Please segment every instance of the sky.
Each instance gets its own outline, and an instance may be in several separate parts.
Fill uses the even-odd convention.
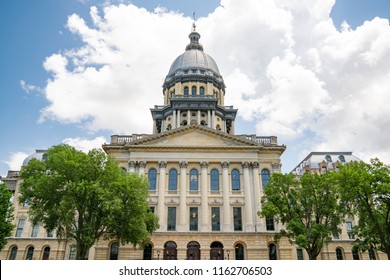
[[[19,170],[24,158],[38,149],[43,149],[62,143],[70,144],[85,151],[109,142],[112,134],[152,133],[152,119],[149,108],[163,104],[162,84],[172,62],[184,51],[195,13],[197,29],[205,52],[214,58],[227,86],[225,104],[237,107],[236,133],[278,136],[278,143],[288,146],[282,157],[282,172],[290,172],[310,151],[350,151],[363,160],[377,157],[386,163],[390,163],[390,0],[190,0],[182,1],[144,0],[125,1],[69,0],[1,0],[0,5],[0,74],[0,175],[5,176],[8,170]]]

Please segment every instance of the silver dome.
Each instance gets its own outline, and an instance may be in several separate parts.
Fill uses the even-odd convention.
[[[186,51],[175,59],[170,68],[168,75],[169,76],[180,70],[192,69],[196,69],[211,70],[217,74],[220,74],[218,67],[216,63],[213,58],[204,52],[200,50],[196,49],[191,49]]]
[[[45,159],[45,157],[47,150],[36,150],[36,152],[30,155],[24,159],[22,166],[27,166],[30,160],[35,159],[39,160],[41,161]]]

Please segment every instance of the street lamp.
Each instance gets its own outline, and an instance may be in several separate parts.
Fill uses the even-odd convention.
[[[160,253],[159,249],[157,252],[158,260],[159,260]]]
[[[227,250],[227,255],[229,261],[230,250]]]

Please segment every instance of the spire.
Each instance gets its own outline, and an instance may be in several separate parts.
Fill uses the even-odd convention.
[[[195,12],[193,12],[193,19],[192,30],[190,34],[189,33],[190,43],[191,44],[187,45],[186,50],[197,49],[203,51],[203,47],[200,43],[199,45],[200,34],[196,31],[196,26],[195,22],[196,20],[195,16]]]

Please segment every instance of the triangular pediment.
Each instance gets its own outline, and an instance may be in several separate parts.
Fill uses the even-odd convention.
[[[221,132],[213,129],[197,125],[190,125],[192,126],[182,127],[166,132],[149,136],[139,140],[128,143],[132,146],[147,146],[170,147],[174,146],[179,147],[218,147],[259,146],[258,143],[239,138],[239,137]]]

